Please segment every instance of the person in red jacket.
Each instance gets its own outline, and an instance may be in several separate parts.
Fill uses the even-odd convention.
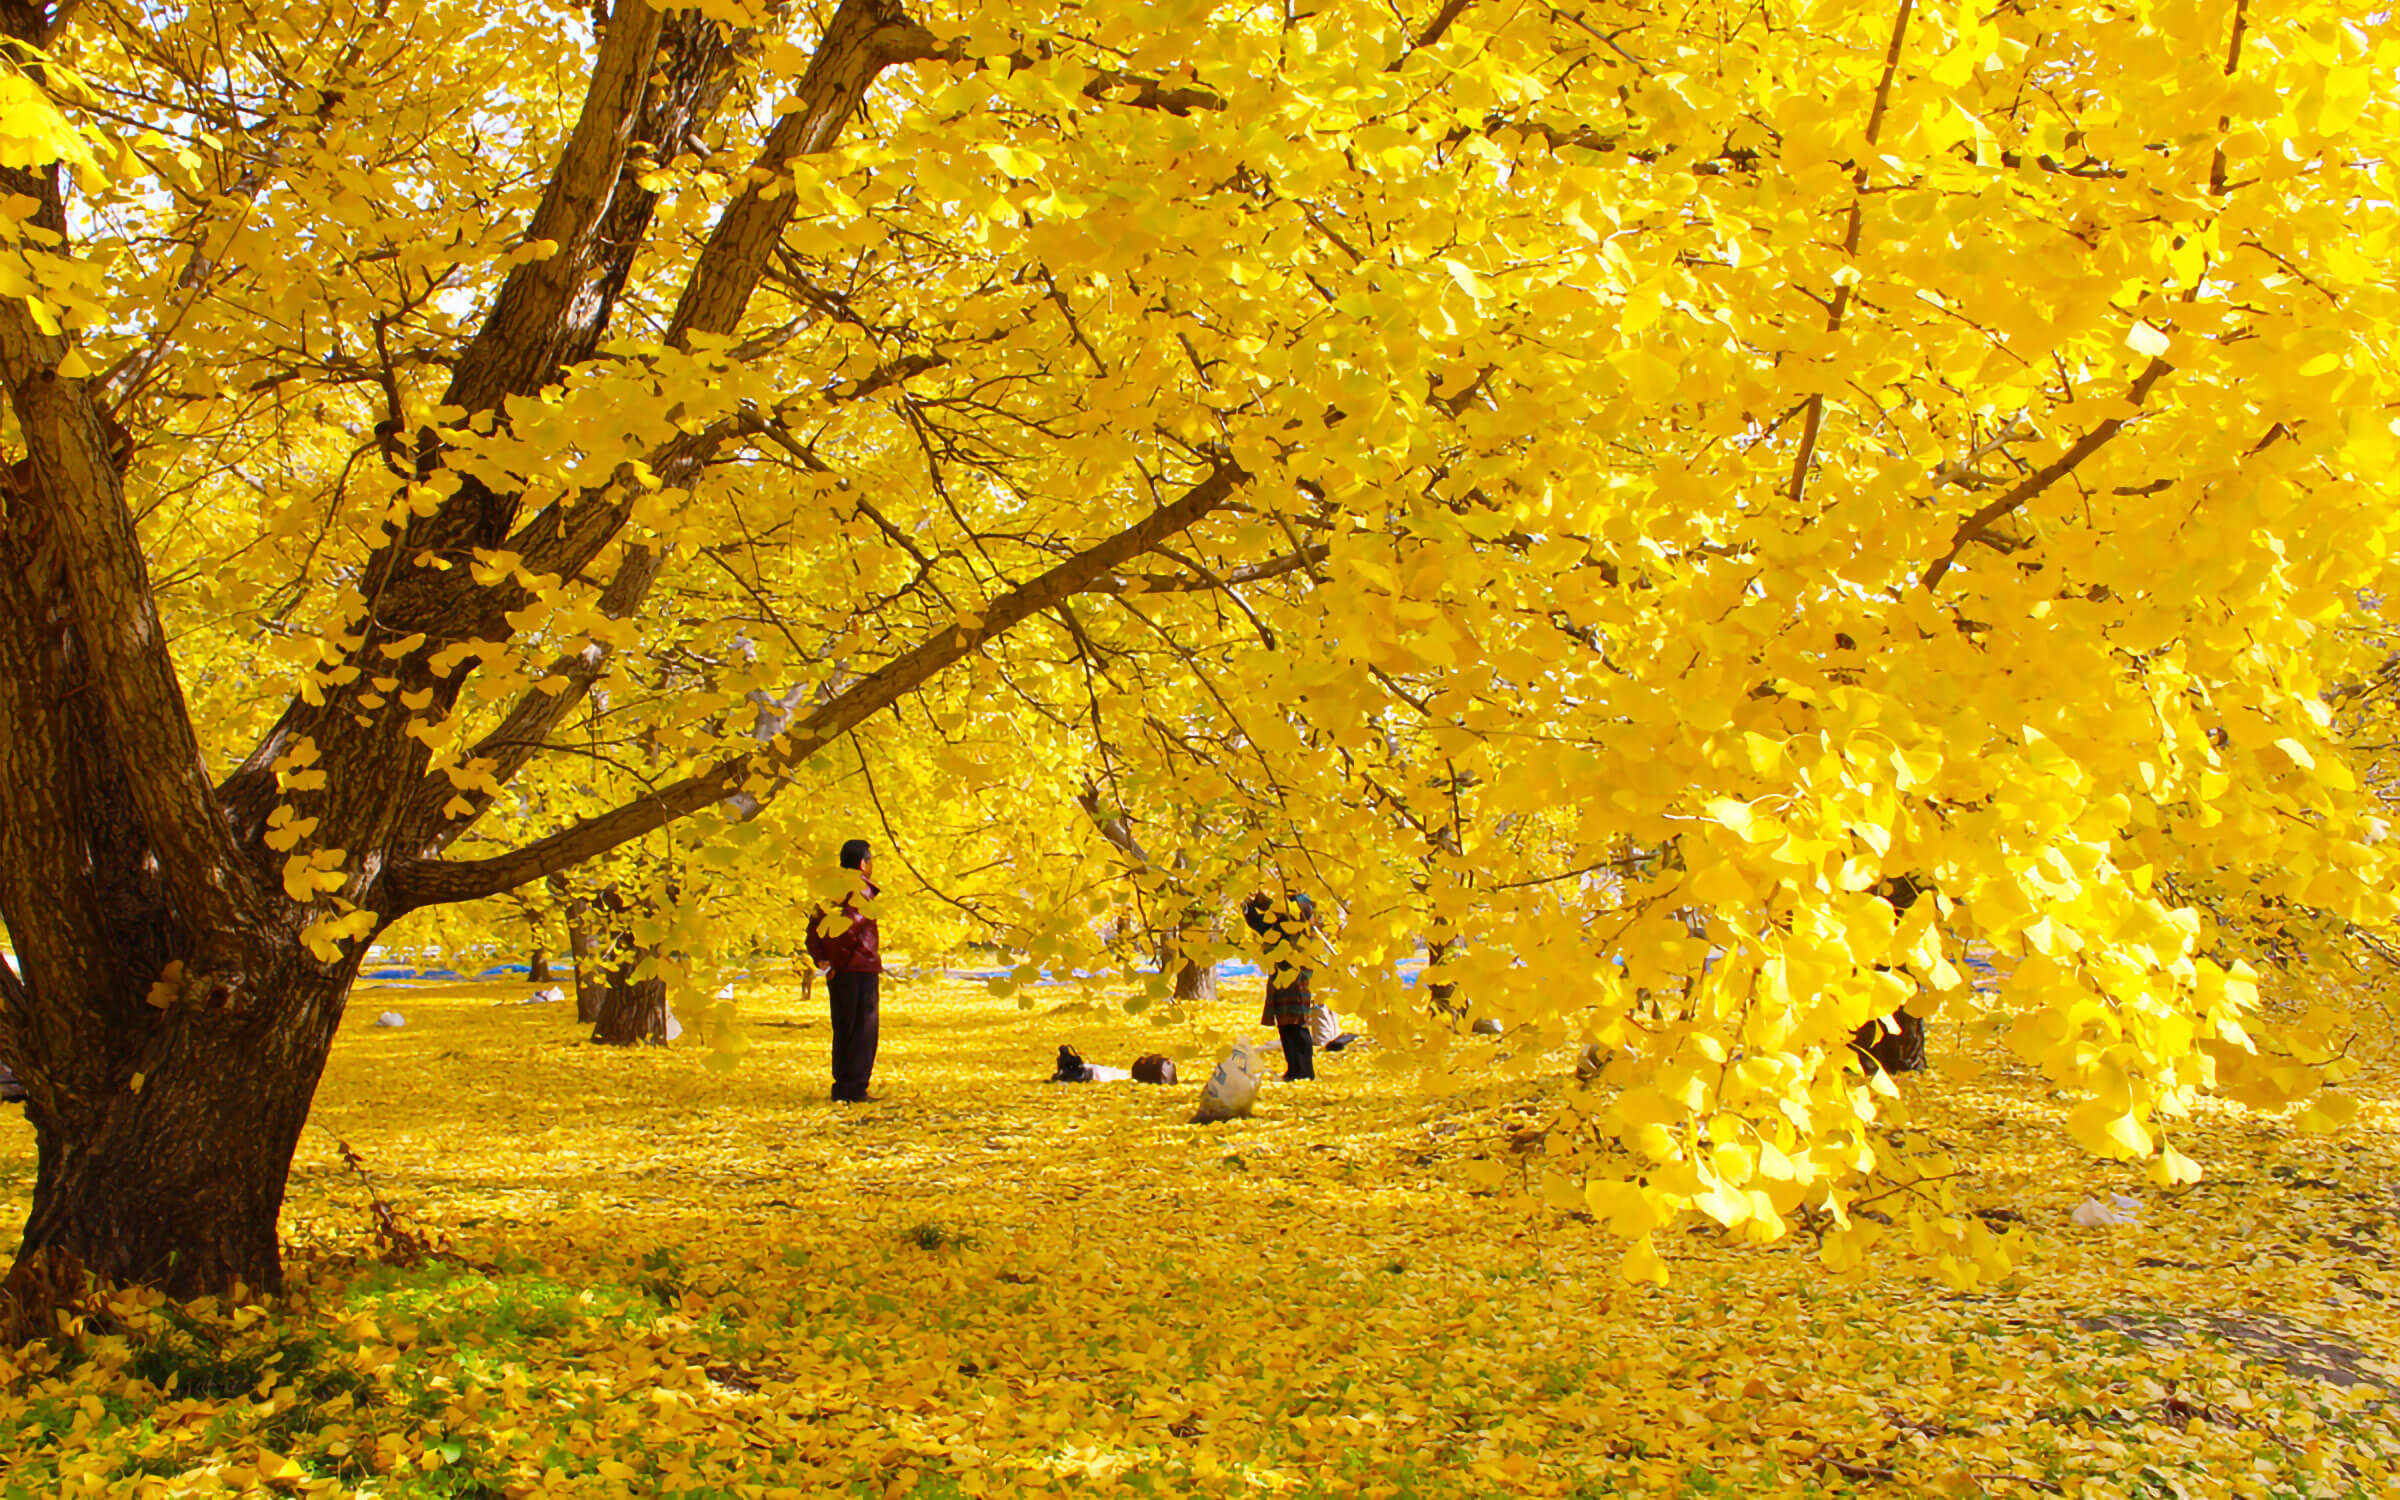
[[[844,842],[839,855],[843,869],[857,871],[856,887],[837,911],[820,909],[812,920],[806,943],[809,957],[827,971],[827,988],[832,1024],[832,1099],[837,1102],[865,1102],[878,1044],[880,949],[877,921],[859,908],[880,894],[872,879],[873,860],[869,844],[861,838]]]

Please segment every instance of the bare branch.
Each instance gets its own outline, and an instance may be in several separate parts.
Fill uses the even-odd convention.
[[[1864,137],[1869,146],[1876,144],[1889,102],[1915,0],[1901,0],[1892,30],[1884,65]],[[1803,427],[1787,489],[1787,501],[1796,508],[1804,499],[1809,471],[1814,463],[1823,422],[1824,397],[1821,391],[1808,397]],[[1864,198],[1869,175],[1863,161],[1856,170],[1842,251],[1854,264],[1862,234]],[[1827,333],[1840,332],[1852,294],[1852,282],[1846,279],[1837,286],[1828,315]]]
[[[2123,428],[2128,418],[2110,417],[2086,433],[2062,455],[1962,521],[1946,553],[1927,568],[1920,581],[1928,593],[1936,589],[1965,547],[1983,535],[1992,524],[2023,506],[2109,443]],[[2173,369],[2165,360],[2153,357],[2128,390],[2127,401],[2138,408],[2157,381]]]

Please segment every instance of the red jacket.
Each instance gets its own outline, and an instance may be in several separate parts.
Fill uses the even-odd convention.
[[[821,908],[812,921],[806,941],[807,953],[815,963],[835,973],[882,974],[878,925],[873,917],[860,914],[855,898],[844,903],[841,912],[850,918],[849,925],[837,934],[829,934],[822,930],[833,914]],[[864,887],[864,899],[871,901],[880,891],[870,882]]]

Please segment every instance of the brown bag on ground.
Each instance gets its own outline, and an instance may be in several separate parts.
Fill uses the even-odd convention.
[[[1172,1085],[1177,1081],[1177,1071],[1174,1062],[1166,1056],[1154,1053],[1145,1055],[1135,1060],[1131,1069],[1134,1080],[1145,1083]]]

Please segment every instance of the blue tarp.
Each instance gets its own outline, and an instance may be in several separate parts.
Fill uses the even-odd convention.
[[[518,963],[490,967],[471,974],[448,968],[418,969],[405,966],[388,965],[362,970],[360,978],[367,979],[418,980],[446,980],[485,979],[515,975],[522,976],[529,973],[529,965]]]
[[[391,964],[362,971],[362,979],[398,981],[437,981],[486,980],[529,974],[528,966],[521,962],[488,967],[471,974],[448,968],[419,969]],[[1258,978],[1263,972],[1257,964],[1244,960],[1224,960],[1215,967],[1219,981]],[[1011,967],[944,970],[945,977],[977,981],[1011,978],[1015,971]],[[1998,974],[1985,956],[1971,951],[1963,956],[1964,966],[1972,971],[1977,987],[1987,986]],[[1411,958],[1394,967],[1404,989],[1415,986],[1425,961]],[[1053,984],[1108,976],[1077,969],[1064,978],[1042,968],[1033,982]]]

